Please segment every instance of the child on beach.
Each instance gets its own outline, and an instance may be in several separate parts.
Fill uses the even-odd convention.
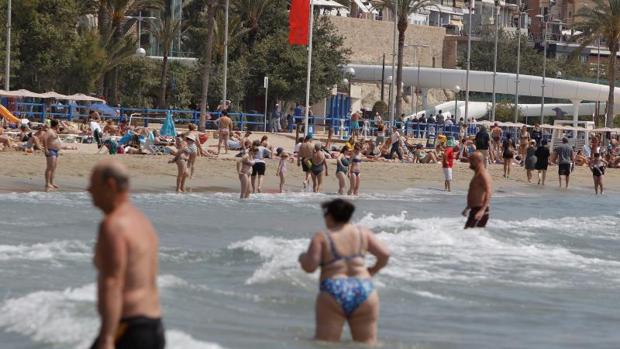
[[[168,162],[171,163],[176,163],[178,172],[177,177],[177,181],[176,192],[181,193],[185,192],[185,184],[186,180],[189,175],[188,166],[189,154],[186,142],[181,138],[176,138],[176,146],[177,150],[173,159]]]
[[[251,189],[250,178],[252,168],[255,162],[252,160],[254,156],[254,151],[251,147],[249,150],[244,152],[242,156],[238,161],[236,165],[237,167],[237,171],[240,182],[240,198],[243,199],[249,198]]]
[[[603,195],[603,179],[605,172],[605,167],[607,166],[607,162],[601,158],[600,153],[595,153],[589,164],[593,175],[594,186],[595,190],[595,194],[598,195],[599,193],[599,187],[600,189],[600,194]]]
[[[445,182],[444,183],[444,190],[450,192],[451,192],[451,186],[452,176],[454,161],[454,152],[452,147],[447,147],[442,144],[438,147],[443,151],[442,163],[442,167],[444,175]]]
[[[289,158],[289,154],[280,150],[282,148],[279,148],[280,155],[280,159],[276,174],[280,179],[279,192],[280,193],[284,193],[284,186],[286,181],[287,167],[287,162]]]

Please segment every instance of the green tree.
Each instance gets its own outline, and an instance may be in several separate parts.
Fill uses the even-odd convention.
[[[254,49],[256,41],[260,28],[260,21],[268,6],[275,6],[275,0],[233,0],[232,5],[231,3],[233,9],[243,23],[244,27],[248,28],[248,37],[247,41],[250,52]]]
[[[577,14],[577,29],[582,32],[581,38],[581,46],[582,48],[600,39],[604,40],[610,53],[608,61],[607,74],[609,89],[607,104],[607,127],[613,127],[615,114],[614,114],[616,69],[617,54],[620,48],[620,0],[593,0],[593,6],[583,6]]]
[[[402,80],[404,56],[404,48],[406,36],[406,32],[409,24],[409,17],[413,14],[418,12],[426,7],[435,6],[432,1],[428,0],[384,0],[384,7],[392,10],[396,8],[398,17],[397,19],[398,41],[397,65],[396,80],[396,96],[395,115],[400,115],[402,107],[402,98],[403,94],[402,85]]]
[[[216,16],[221,7],[221,0],[207,0],[206,7],[206,14],[207,18],[206,23],[207,39],[204,56],[202,75],[202,86],[200,108],[200,120],[199,129],[204,130],[206,126],[206,119],[208,108],[208,101],[209,89],[213,60],[214,32]]]
[[[181,32],[182,27],[182,23],[180,19],[174,17],[172,10],[172,0],[167,0],[162,10],[159,20],[155,20],[151,21],[151,32],[162,49],[162,59],[160,79],[160,90],[158,107],[164,110],[167,106],[166,94],[167,90],[168,64],[169,57],[173,42],[178,37]]]

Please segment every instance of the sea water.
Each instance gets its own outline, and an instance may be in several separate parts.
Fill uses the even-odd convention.
[[[488,229],[463,231],[464,218],[459,216],[464,206],[464,192],[448,193],[427,189],[410,189],[395,193],[365,194],[354,200],[358,208],[353,221],[373,229],[392,251],[390,263],[375,279],[381,299],[380,340],[383,348],[618,348],[620,344],[620,263],[619,200],[611,196],[596,198],[587,192],[567,193],[551,190],[496,194]],[[297,257],[307,246],[312,234],[324,228],[318,204],[335,196],[294,193],[283,195],[259,195],[242,202],[233,194],[137,194],[131,199],[153,220],[161,239],[159,279],[169,348],[324,348],[311,340],[314,329],[314,302],[317,292],[317,274],[307,275],[297,266]],[[94,209],[86,193],[0,193],[0,348],[88,348],[99,329],[95,306],[95,272],[92,266],[92,251],[100,213]],[[328,347],[358,348],[346,330],[343,344]]]

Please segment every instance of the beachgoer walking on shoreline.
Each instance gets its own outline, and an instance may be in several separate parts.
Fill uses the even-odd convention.
[[[287,162],[289,158],[289,154],[285,152],[281,151],[279,164],[277,169],[276,176],[278,176],[280,180],[279,189],[279,193],[284,193],[284,188],[286,181],[286,177],[288,169],[287,168]]]
[[[192,179],[195,171],[195,165],[197,157],[199,152],[198,148],[198,140],[194,134],[190,133],[186,135],[185,139],[187,143],[188,162],[187,163],[188,172],[188,176],[190,180]]]
[[[303,186],[304,190],[307,188],[309,181],[311,173],[312,163],[311,159],[314,151],[314,147],[312,143],[312,135],[308,134],[304,139],[300,147],[298,152],[298,156],[297,165],[302,167],[302,171],[304,172],[304,177]]]
[[[520,131],[519,148],[519,155],[520,159],[519,162],[522,166],[524,164],[526,156],[526,150],[529,144],[531,138],[526,125],[523,125]]]
[[[322,150],[322,146],[320,142],[314,143],[314,152],[311,159],[312,164],[311,169],[311,173],[313,185],[313,192],[318,193],[320,192],[323,180],[323,171],[325,171],[325,176],[328,176],[328,168],[325,155]]]
[[[595,194],[598,195],[600,190],[600,194],[603,195],[603,180],[605,172],[605,169],[608,164],[605,160],[601,158],[600,153],[594,153],[593,157],[590,161],[589,165],[593,175],[594,186],[595,190]]]
[[[228,115],[227,111],[222,111],[219,120],[218,118],[219,128],[218,151],[217,153],[219,156],[222,143],[224,144],[225,154],[227,154],[229,149],[228,146],[228,142],[230,138],[230,134],[232,133],[233,129],[233,124],[232,120]]]
[[[492,179],[483,164],[485,159],[479,151],[473,153],[470,159],[470,169],[474,170],[474,175],[470,183],[467,199],[467,206],[462,214],[468,218],[464,229],[475,228],[485,228],[488,221],[490,210],[490,202],[492,194]]]
[[[266,170],[266,163],[264,159],[269,152],[269,149],[261,145],[261,141],[255,140],[252,145],[254,157],[253,171],[252,172],[251,177],[252,193],[262,193],[262,185],[264,177]]]
[[[174,158],[168,162],[171,163],[176,163],[177,167],[176,192],[181,193],[185,192],[185,186],[186,180],[189,175],[188,166],[189,154],[188,145],[181,137],[177,137],[175,146],[176,148],[176,152]]]
[[[548,167],[550,154],[550,150],[547,146],[547,141],[542,138],[541,143],[536,150],[535,154],[537,161],[535,167],[538,172],[538,185],[545,185],[546,178],[546,174]]]
[[[351,159],[349,167],[350,189],[349,187],[348,195],[358,196],[359,192],[361,177],[361,168],[362,156],[361,152],[362,148],[361,144],[357,143],[354,146],[354,150]]]
[[[156,231],[147,217],[130,203],[129,196],[129,177],[128,170],[118,162],[104,161],[96,165],[92,173],[88,190],[91,195],[95,206],[102,210],[105,216],[100,226],[96,243],[94,261],[98,274],[98,302],[97,307],[101,320],[101,324],[97,338],[91,349],[131,348],[136,349],[163,349],[165,345],[164,329],[161,319],[161,310],[157,285],[158,263],[158,239]]]
[[[568,140],[565,136],[562,140],[562,144],[557,147],[554,152],[555,161],[558,165],[559,185],[561,189],[562,185],[562,177],[566,178],[565,179],[565,183],[567,189],[568,188],[571,171],[571,167],[574,160],[574,153],[572,147],[568,144]]]
[[[346,184],[346,180],[349,168],[350,161],[349,159],[350,153],[350,149],[348,146],[344,146],[341,151],[336,160],[336,176],[339,183],[339,187],[338,194],[343,195],[345,191]]]
[[[340,199],[321,204],[327,231],[315,233],[306,252],[301,254],[298,260],[303,270],[308,273],[313,273],[321,266],[320,291],[316,301],[316,326],[315,339],[323,341],[340,341],[344,324],[348,323],[354,341],[374,345],[377,340],[377,324],[379,316],[379,297],[371,278],[387,265],[390,255],[388,248],[368,229],[349,223],[356,207],[350,202]],[[365,264],[365,256],[367,252],[373,255],[376,259],[375,265],[368,268]]]
[[[444,190],[450,192],[451,192],[451,182],[453,178],[454,153],[452,147],[447,146],[440,144],[439,146],[441,151],[443,151],[442,163],[442,167],[444,175],[445,182],[444,183]]]
[[[497,122],[495,123],[491,131],[491,148],[490,152],[491,162],[494,163],[498,161],[502,156],[502,150],[501,152],[502,144],[502,139],[503,131]]]
[[[481,124],[479,132],[475,135],[475,145],[477,150],[483,155],[484,159],[484,165],[486,169],[489,159],[490,137],[485,126]]]
[[[536,148],[536,141],[532,139],[529,145],[526,150],[525,165],[526,172],[528,183],[532,183],[532,176],[533,178],[532,172],[536,167],[537,159],[535,154],[537,149]]]
[[[59,152],[61,147],[61,143],[58,134],[58,126],[59,124],[57,120],[51,120],[50,127],[45,133],[42,144],[43,150],[46,157],[45,184],[45,191],[52,191],[60,188],[54,183],[55,176],[55,172],[57,168]]]
[[[249,198],[251,190],[250,177],[252,169],[254,162],[253,158],[254,156],[254,151],[251,147],[246,151],[245,151],[240,159],[237,163],[237,171],[240,182],[240,198],[243,199]]]
[[[398,157],[401,162],[403,161],[403,157],[401,147],[401,136],[399,132],[397,127],[393,127],[392,129],[391,140],[391,147],[389,159],[394,159],[394,153],[396,153]]]
[[[515,144],[511,137],[511,133],[507,133],[506,138],[503,142],[502,146],[503,152],[502,151],[503,163],[503,168],[504,172],[503,177],[506,178],[510,178],[511,169],[513,158],[514,158]]]

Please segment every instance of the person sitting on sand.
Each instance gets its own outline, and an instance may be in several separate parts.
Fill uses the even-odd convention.
[[[578,150],[576,156],[575,154],[575,158],[574,162],[575,166],[586,166],[589,164],[590,160],[583,154],[582,150]]]
[[[433,150],[426,150],[423,145],[418,145],[414,153],[415,159],[414,157],[414,162],[417,162],[423,164],[438,163],[438,158],[436,154]]]
[[[171,163],[176,163],[177,167],[177,171],[176,192],[181,193],[185,192],[185,184],[186,180],[189,175],[188,168],[189,153],[187,148],[187,144],[180,136],[176,140],[176,146],[177,150],[175,155],[173,159],[168,162]]]
[[[350,220],[355,210],[354,204],[341,199],[337,199],[321,205],[327,230],[314,235],[306,252],[301,254],[298,259],[301,267],[306,273],[314,273],[320,266],[321,270],[319,294],[316,301],[316,326],[315,339],[322,341],[340,342],[344,323],[348,323],[354,341],[374,345],[377,340],[377,324],[379,316],[379,298],[371,278],[387,265],[391,252],[369,229],[351,224]],[[375,265],[369,268],[365,266],[365,256],[367,252],[373,255],[376,259]]]
[[[5,135],[5,130],[1,125],[0,128],[0,150],[5,151],[11,150],[13,146],[12,140],[10,138],[6,133]]]
[[[461,148],[459,152],[459,158],[461,162],[465,163],[469,163],[471,155],[476,151],[476,148],[472,140],[464,138],[461,142],[460,144]]]
[[[113,120],[107,120],[103,129],[103,135],[106,136],[114,136],[118,135],[118,130],[116,126],[114,124]]]

